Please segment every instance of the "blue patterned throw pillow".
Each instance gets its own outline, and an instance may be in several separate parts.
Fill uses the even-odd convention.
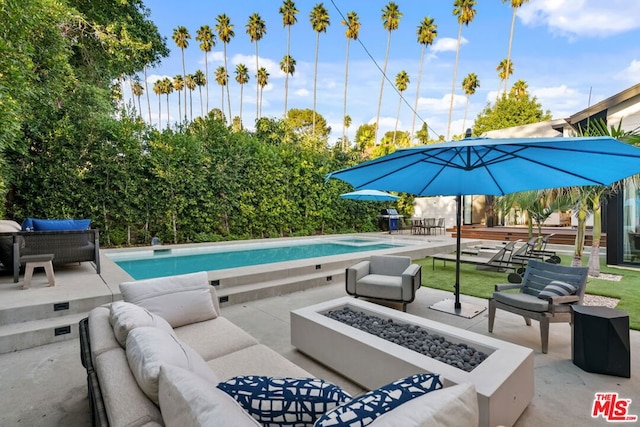
[[[261,376],[239,376],[218,384],[217,387],[236,399],[245,410],[264,426],[289,426],[312,425],[322,414],[351,400],[350,396],[338,386],[320,379],[310,378],[277,378]]]
[[[417,374],[406,378],[401,379],[365,394],[353,400],[326,413],[315,422],[314,427],[334,427],[338,426],[363,427],[373,422],[377,417],[394,409],[408,401],[443,387],[438,374]]]
[[[553,297],[560,296],[566,296],[575,294],[577,291],[577,287],[568,283],[560,281],[552,281],[542,289],[538,295],[539,298],[548,300]]]

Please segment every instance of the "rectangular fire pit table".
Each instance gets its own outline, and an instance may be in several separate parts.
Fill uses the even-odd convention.
[[[513,425],[531,401],[534,393],[533,353],[531,349],[385,307],[349,297],[344,297],[296,310],[291,312],[291,344],[302,352],[338,372],[367,389],[374,389],[403,377],[423,372],[440,374],[444,387],[461,383],[474,383],[478,396],[481,426]],[[323,314],[344,307],[401,323],[416,325],[453,343],[464,343],[489,355],[483,362],[470,372],[465,371],[329,318]]]

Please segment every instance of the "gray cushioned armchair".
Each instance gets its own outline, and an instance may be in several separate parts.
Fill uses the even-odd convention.
[[[370,260],[362,261],[346,269],[346,290],[348,294],[353,296],[384,300],[402,303],[403,311],[406,311],[406,304],[414,300],[416,291],[421,287],[421,265],[411,263],[411,258],[403,256],[370,256]]]

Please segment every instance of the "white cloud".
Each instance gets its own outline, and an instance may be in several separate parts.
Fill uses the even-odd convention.
[[[306,89],[304,88],[303,88],[296,90],[294,93],[294,95],[301,97],[305,97],[309,96],[310,92]]]
[[[444,52],[451,51],[455,52],[457,48],[457,38],[453,38],[444,37],[435,40],[437,41],[432,45],[430,49],[432,53]],[[461,45],[467,44],[468,40],[463,37],[461,39]]]
[[[165,78],[169,78],[171,79],[173,78],[167,75],[162,75],[152,74],[147,77],[147,82],[150,84],[152,84],[156,82]]]
[[[635,29],[640,28],[640,22],[637,18],[640,14],[640,2],[624,0],[531,0],[520,8],[518,15],[525,25],[536,26],[547,26],[551,32],[571,38],[578,37],[605,37]]]
[[[448,111],[450,107],[451,94],[447,94],[439,98],[419,98],[418,103],[418,111],[426,111],[430,113]],[[458,107],[463,107],[466,103],[466,96],[462,95],[454,94],[454,101],[453,105],[454,109]]]
[[[638,83],[640,80],[640,60],[635,60],[635,59],[631,61],[630,65],[615,75],[616,79],[627,81],[634,84]]]
[[[574,97],[578,95],[578,92],[574,89],[570,88],[565,85],[559,85],[561,86],[552,87],[534,88],[530,89],[530,93],[540,99],[564,99]]]

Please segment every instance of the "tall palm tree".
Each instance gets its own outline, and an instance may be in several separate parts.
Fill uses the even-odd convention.
[[[182,63],[182,72],[183,80],[186,80],[185,66],[184,55],[184,51],[188,46],[189,42],[188,41],[191,37],[186,27],[180,26],[174,29],[172,37],[177,46],[181,49]],[[186,106],[186,90],[184,96],[184,105]],[[186,122],[186,107],[185,110],[185,114],[184,118]]]
[[[206,76],[201,70],[197,70],[194,75],[193,79],[199,90],[200,104],[200,116],[204,118],[203,108],[202,86],[208,86],[208,80]]]
[[[393,145],[395,146],[396,137],[399,119],[399,117],[403,96],[402,97],[403,92],[407,89],[410,82],[409,76],[405,70],[401,70],[396,76],[395,83],[397,89],[400,93],[395,126],[393,140]]]
[[[196,84],[195,79],[193,74],[187,74],[185,81],[186,86],[189,91],[189,99],[190,105],[189,110],[190,112],[189,117],[190,115],[190,120],[193,121],[192,106],[192,94],[196,87]],[[186,104],[185,106],[185,115],[186,113]]]
[[[236,76],[235,79],[240,85],[240,90],[241,88],[240,95],[240,127],[242,130],[242,122],[243,100],[243,89],[244,85],[249,81],[249,75],[247,67],[241,63],[237,65],[235,71]]]
[[[181,91],[184,90],[184,86],[185,82],[182,75],[177,75],[175,76],[174,76],[172,84],[173,84],[173,89],[178,92],[178,96],[179,116],[178,117],[180,122],[182,120],[181,105]],[[186,103],[185,105],[185,110],[186,108]]]
[[[218,34],[218,39],[223,42],[224,50],[224,69],[228,80],[227,53],[227,45],[230,41],[235,35],[234,30],[234,25],[230,23],[230,18],[225,14],[221,14],[216,17],[217,24],[215,26],[216,31]],[[228,109],[229,119],[231,122],[232,118],[231,107],[229,90],[229,86],[227,83],[226,88],[227,93]]]
[[[463,25],[467,26],[474,20],[476,13],[474,7],[477,3],[476,0],[454,0],[454,6],[453,15],[456,16],[459,24],[459,28],[457,41],[457,45],[451,94],[447,129],[446,140],[450,139],[450,133],[452,114],[457,72]]]
[[[500,90],[504,81],[505,84],[504,87],[504,92],[506,95],[507,89],[506,82],[508,79],[509,74],[512,74],[514,70],[513,65],[509,59],[503,59],[496,68],[498,75],[500,81],[496,97],[496,101],[500,95]]]
[[[523,4],[528,2],[530,0],[506,0],[502,0],[503,3],[510,1],[511,5],[513,9],[512,18],[509,41],[508,45],[507,60],[510,61],[511,57],[511,53],[513,37],[516,17],[517,11]],[[508,85],[508,81],[509,77],[512,73],[507,70],[505,84],[505,92]],[[507,66],[513,65],[512,63],[508,61]]]
[[[255,43],[255,50],[256,70],[256,74],[259,70],[258,53],[258,43],[262,38],[267,31],[265,22],[258,13],[254,13],[249,17],[249,21],[246,25],[246,32],[249,36],[251,41]],[[260,87],[258,79],[256,79],[256,121],[259,117],[259,105],[258,100]]]
[[[517,98],[521,98],[525,96],[526,95],[528,90],[528,86],[526,82],[521,79],[515,82],[510,90],[510,94],[511,94]]]
[[[161,128],[161,96],[163,93],[163,85],[162,80],[158,80],[154,82],[153,89],[154,93],[158,96],[158,130],[162,129]]]
[[[206,96],[206,103],[207,113],[209,110],[209,87],[208,80],[209,82],[208,65],[208,53],[215,47],[216,41],[216,37],[211,28],[207,25],[202,25],[197,31],[196,36],[196,40],[200,42],[199,48],[204,52],[205,72]]]
[[[280,63],[280,69],[285,73],[287,82],[289,75],[293,76],[295,72],[295,67],[296,63],[295,59],[288,55],[285,55]],[[287,97],[288,85],[289,84],[285,83],[285,108],[284,117],[286,117],[287,112],[286,107],[287,109]]]
[[[262,116],[261,115],[262,106],[263,92],[264,88],[268,83],[269,74],[265,67],[260,67],[256,75],[256,79],[260,88],[259,101],[258,99],[259,107],[259,112],[258,117]]]
[[[224,66],[220,66],[216,69],[215,76],[216,81],[221,87],[221,111],[224,116],[224,90],[228,83],[228,79],[229,77]]]
[[[386,74],[390,44],[391,32],[397,29],[399,25],[400,19],[403,16],[399,9],[397,4],[393,2],[389,2],[382,11],[382,16],[383,26],[388,33],[385,57],[382,76],[377,110],[376,123],[377,125],[375,131],[374,144],[377,139],[379,125],[381,106],[384,85]]]
[[[162,81],[162,88],[163,94],[167,95],[166,96],[167,118],[167,128],[171,127],[170,126],[170,113],[169,100],[169,96],[173,91],[173,83],[171,79],[167,77],[165,77]]]
[[[314,68],[314,87],[313,108],[312,131],[312,135],[315,135],[316,108],[317,92],[317,72],[319,48],[319,37],[321,32],[326,32],[327,28],[330,24],[330,17],[328,11],[324,6],[323,3],[317,3],[310,13],[309,17],[312,28],[316,33],[315,63]]]
[[[465,108],[462,131],[463,136],[465,132],[466,121],[470,96],[474,94],[479,86],[480,88],[480,83],[476,74],[474,73],[469,73],[463,80],[462,84],[462,88],[465,93],[467,98]]]
[[[434,22],[434,19],[427,16],[423,18],[416,31],[418,44],[421,44],[421,52],[419,72],[417,81],[416,96],[414,106],[414,112],[412,121],[411,138],[414,138],[416,114],[418,107],[418,103],[420,92],[420,86],[423,70],[425,50],[428,45],[432,45],[437,35],[437,26]]]
[[[150,125],[152,120],[151,117],[151,109],[150,92],[148,87],[147,70],[147,65],[145,65],[143,69],[144,79],[145,89],[147,101],[148,111],[148,119]]]
[[[360,28],[359,18],[356,12],[352,11],[347,14],[347,19],[341,21],[342,24],[347,26],[345,33],[347,39],[346,50],[345,72],[344,91],[344,96],[343,117],[347,117],[346,110],[347,112],[347,87],[348,83],[349,59],[350,41],[358,39]],[[345,140],[347,128],[349,126],[343,125],[343,140]]]
[[[347,129],[351,126],[352,122],[352,118],[348,115],[345,115],[343,121],[343,125],[345,129]],[[345,134],[343,137],[343,141],[345,145],[343,146],[343,150],[346,150],[346,145],[348,138],[348,136],[345,132]]]
[[[144,93],[144,89],[140,82],[140,80],[138,76],[137,75],[134,79],[132,86],[132,90],[133,94],[137,99],[138,105],[138,114],[142,120],[141,100],[140,99],[143,93]]]
[[[290,34],[291,26],[297,22],[296,14],[300,11],[296,9],[295,4],[292,0],[284,0],[282,5],[279,9],[279,12],[282,16],[283,27],[287,27],[287,46],[285,58],[291,58],[290,53]],[[285,88],[284,111],[284,117],[286,117],[287,111],[288,85],[289,72],[284,70],[285,74]],[[282,61],[281,63],[281,69],[282,67]]]

